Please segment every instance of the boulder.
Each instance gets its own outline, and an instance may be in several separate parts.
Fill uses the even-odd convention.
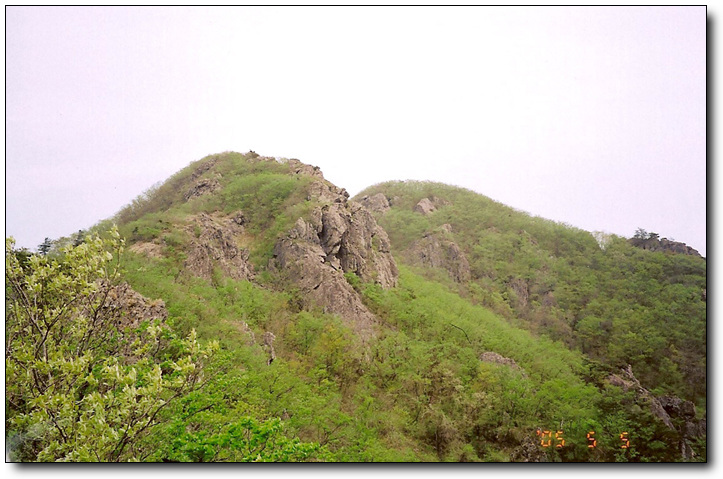
[[[428,215],[436,210],[435,206],[429,198],[423,198],[417,203],[413,209],[413,211],[419,213],[423,215]]]
[[[670,416],[679,417],[687,420],[695,418],[696,414],[695,405],[690,401],[684,400],[675,396],[662,396],[657,398],[661,405]]]

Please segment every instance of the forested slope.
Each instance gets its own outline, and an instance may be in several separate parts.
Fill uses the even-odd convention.
[[[589,233],[525,215],[472,192],[434,183],[387,183],[370,188],[351,202],[345,191],[327,182],[319,170],[296,160],[265,158],[251,152],[213,155],[190,165],[94,229],[103,235],[116,222],[126,249],[112,252],[122,267],[114,283],[126,282],[150,302],[169,339],[153,349],[163,378],[177,379],[186,349],[207,351],[192,384],[178,392],[158,392],[167,402],[129,448],[108,447],[110,460],[191,461],[661,461],[705,460],[705,436],[699,424],[705,409],[705,260],[642,250],[617,237],[607,238],[603,248]],[[73,460],[74,441],[34,411],[43,401],[6,402],[6,433],[18,442],[16,460]],[[34,262],[55,264],[58,277],[74,272],[72,240],[65,251],[58,247],[44,258],[8,249],[18,288],[8,290],[9,325],[23,318],[22,297],[29,293]],[[675,414],[686,399],[694,401],[698,411]],[[91,395],[87,388],[73,393],[80,405]],[[135,323],[141,338],[153,318]],[[669,411],[667,424],[656,413],[656,407]],[[29,441],[29,431],[46,431]],[[631,364],[633,377],[619,369]],[[118,367],[135,368],[129,358]],[[145,375],[127,372],[143,383]],[[96,429],[81,429],[88,439]],[[100,392],[115,398],[113,389]]]
[[[465,296],[502,314],[518,326],[563,342],[610,369],[630,364],[642,383],[662,394],[677,394],[704,407],[706,387],[706,260],[698,256],[648,251],[635,247],[626,239],[612,235],[594,234],[517,211],[471,191],[430,182],[392,182],[372,187],[357,195],[359,199],[381,193],[391,201],[391,209],[377,215],[381,225],[388,231],[396,256],[415,264],[423,264],[412,245],[425,235],[448,225],[442,233],[461,248],[469,265],[471,281],[458,286]],[[440,206],[426,215],[413,209],[425,198],[431,198]]]

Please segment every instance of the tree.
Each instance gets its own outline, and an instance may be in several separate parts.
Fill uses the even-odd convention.
[[[46,256],[52,247],[52,241],[50,238],[46,237],[42,243],[38,246],[38,251],[40,255],[45,256]]]
[[[78,230],[78,232],[74,235],[73,242],[73,246],[76,247],[83,243],[85,238],[86,233],[82,230]]]
[[[644,240],[649,238],[647,231],[640,227],[636,229],[634,236],[634,238]]]
[[[161,420],[161,412],[169,403],[195,389],[203,382],[204,364],[218,345],[212,343],[206,348],[200,347],[194,331],[186,339],[178,338],[158,319],[144,322],[137,328],[120,328],[107,301],[119,279],[120,256],[123,249],[123,242],[114,226],[106,240],[96,236],[75,247],[67,246],[60,258],[51,260],[46,256],[32,255],[24,268],[19,262],[12,237],[6,240],[6,438],[9,449],[9,459],[15,461],[117,461],[140,460],[149,453],[143,450],[142,442]]]

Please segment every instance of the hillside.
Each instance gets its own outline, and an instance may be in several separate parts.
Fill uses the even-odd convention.
[[[706,358],[705,259],[637,248],[623,238],[598,236],[516,211],[473,192],[436,183],[396,182],[372,186],[351,201],[346,191],[326,181],[319,169],[296,160],[266,158],[252,152],[215,154],[193,163],[94,228],[105,239],[85,242],[102,246],[114,222],[126,246],[110,255],[123,269],[94,286],[107,294],[67,317],[71,320],[100,310],[137,318],[122,333],[143,342],[147,330],[163,327],[169,339],[153,348],[160,377],[169,379],[163,402],[131,447],[109,446],[108,460],[185,461],[654,461],[705,460]],[[73,455],[78,446],[50,417],[36,413],[20,386],[7,410],[6,436],[26,438],[31,427],[48,432],[18,442],[15,460],[96,459]],[[84,258],[72,244],[45,257],[5,254],[14,287],[8,294],[8,325],[22,317],[22,297],[38,290],[30,287],[34,265],[57,264],[59,282]],[[90,368],[77,404],[84,403],[98,369]],[[191,369],[197,374],[184,390],[170,380]],[[137,355],[112,350],[126,360],[118,367],[140,368]],[[145,375],[128,372],[129,382],[142,389]],[[102,437],[125,436],[122,423]],[[99,362],[110,352],[99,347]],[[96,434],[85,426],[78,434]]]
[[[706,389],[706,260],[696,255],[648,251],[650,241],[631,241],[612,235],[594,234],[517,211],[470,191],[441,184],[420,182],[394,182],[375,186],[360,193],[356,199],[376,210],[378,221],[390,234],[393,254],[404,262],[424,268],[425,274],[456,285],[464,296],[501,314],[518,326],[562,342],[612,369],[630,364],[641,382],[666,394],[677,394],[704,406]],[[450,250],[443,259],[430,257],[429,242]],[[391,203],[390,208],[374,207],[375,201]],[[448,277],[440,276],[439,271],[446,271]]]

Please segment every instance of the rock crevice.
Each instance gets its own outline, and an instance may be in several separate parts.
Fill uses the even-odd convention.
[[[358,294],[345,279],[344,273],[355,273],[363,282],[374,282],[387,289],[397,285],[398,269],[390,251],[390,241],[385,231],[379,226],[371,213],[359,203],[349,201],[347,192],[320,180],[311,184],[310,198],[325,204],[315,208],[307,218],[299,218],[292,229],[276,243],[271,266],[281,271],[286,278],[298,287],[305,307],[321,307],[327,312],[338,315],[352,324],[356,329],[369,333],[376,318],[363,304]]]

